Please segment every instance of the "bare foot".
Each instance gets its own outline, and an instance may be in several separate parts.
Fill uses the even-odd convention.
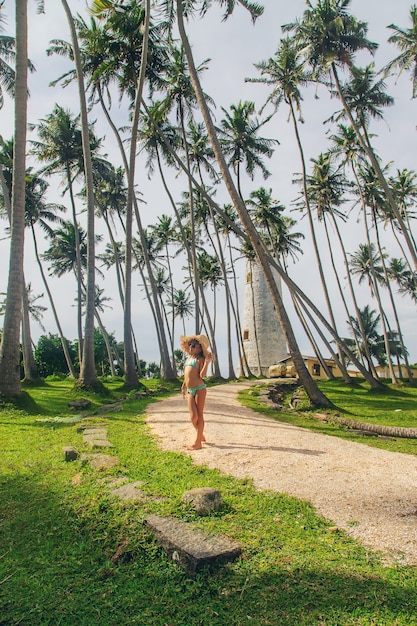
[[[202,449],[202,445],[200,444],[194,444],[186,447],[187,450],[197,450]]]

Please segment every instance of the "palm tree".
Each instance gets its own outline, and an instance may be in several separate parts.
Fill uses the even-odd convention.
[[[409,295],[416,304],[417,302],[417,274],[412,272],[402,259],[396,258],[391,258],[388,269],[388,274],[391,280],[395,280],[397,283],[399,292],[403,295]]]
[[[404,71],[408,71],[411,73],[412,87],[412,98],[417,97],[417,5],[413,4],[410,9],[410,14],[411,28],[401,28],[392,23],[388,27],[393,33],[388,39],[389,42],[395,44],[401,53],[385,67],[385,71],[389,72],[393,69],[398,69],[400,74]]]
[[[151,230],[157,238],[158,245],[165,250],[165,260],[167,268],[169,284],[170,304],[172,315],[170,336],[171,338],[171,350],[173,358],[173,366],[175,369],[174,346],[174,316],[173,297],[174,293],[173,280],[173,273],[171,268],[170,253],[169,246],[176,238],[176,231],[171,217],[163,213],[158,219],[155,225],[151,226]]]
[[[332,144],[330,149],[330,153],[335,155],[341,159],[341,166],[345,171],[347,166],[351,169],[355,182],[358,196],[362,199],[362,190],[359,178],[359,166],[364,163],[365,154],[358,141],[357,136],[353,127],[339,124],[337,129],[337,133],[330,137]],[[331,213],[335,230],[341,251],[342,251],[344,265],[346,272],[345,276],[348,283],[351,297],[355,311],[355,316],[360,328],[361,320],[358,303],[350,271],[348,258],[345,246],[338,223],[333,213]],[[347,305],[344,297],[342,297],[348,319],[351,319]],[[366,331],[362,328],[362,337]],[[368,355],[368,363],[372,358]],[[366,351],[366,341],[364,345]],[[355,333],[351,333],[356,337]],[[359,355],[359,350],[356,351]]]
[[[379,183],[372,168],[367,168],[363,167],[360,171],[360,175],[363,189],[362,194],[364,202],[363,208],[365,224],[367,219],[366,211],[368,206],[370,210],[373,225],[373,229],[377,246],[383,275],[376,281],[376,289],[378,292],[378,282],[387,289],[397,328],[396,334],[401,345],[402,353],[406,359],[406,366],[410,380],[413,381],[412,373],[407,360],[407,352],[403,342],[403,335],[401,330],[400,323],[394,296],[391,287],[386,261],[386,255],[383,250],[380,238],[379,216],[381,212],[384,219],[385,213],[383,207],[386,205],[385,198],[381,193]],[[380,307],[381,318],[386,348],[386,353],[391,377],[394,383],[396,382],[395,378],[395,374],[391,358],[390,347],[391,343],[389,337],[392,332],[389,328],[388,320]],[[369,231],[367,225],[366,228],[368,245],[370,245]]]
[[[126,188],[124,182],[124,173],[122,168],[116,168],[110,167],[103,173],[93,172],[94,176],[94,195],[97,215],[103,219],[109,236],[110,243],[105,255],[96,255],[105,263],[107,268],[113,265],[115,266],[119,295],[122,306],[124,306],[124,290],[123,292],[124,278],[123,266],[124,258],[124,249],[116,239],[116,227],[115,218],[118,218],[123,228],[123,217],[126,204]]]
[[[165,267],[157,267],[155,274],[155,281],[159,295],[161,308],[164,318],[171,349],[172,366],[175,371],[174,342],[172,326],[169,322],[165,300],[169,303],[172,302],[172,277],[170,272],[167,272]]]
[[[23,363],[26,380],[39,380],[39,375],[35,362],[33,353],[30,328],[29,296],[28,288],[25,284],[25,279],[23,279],[24,285],[22,304],[22,343]],[[11,214],[11,195],[13,172],[13,141],[2,141],[2,150],[0,154],[1,185],[2,189],[1,199],[3,206],[9,225],[9,231],[12,219]],[[25,193],[28,197],[28,190],[26,185]]]
[[[417,199],[417,172],[404,168],[396,171],[396,176],[390,177],[390,185],[392,189],[404,220],[407,224],[412,239],[415,247],[417,248],[416,241],[414,237],[410,219],[417,217],[414,209]],[[407,257],[398,239],[398,226],[396,222],[392,217],[391,212],[386,212],[386,222],[392,227],[393,233],[402,250],[403,256]]]
[[[262,187],[250,193],[250,196],[246,203],[253,222],[257,226],[259,233],[266,233],[265,242],[271,253],[278,259],[283,260],[285,266],[285,258],[289,256],[293,258],[302,251],[298,239],[305,237],[300,233],[291,233],[290,231],[296,222],[287,216],[283,215],[286,207],[273,198],[271,188],[267,189]]]
[[[244,203],[234,183],[230,173],[206,102],[204,96],[196,69],[190,44],[185,30],[183,5],[181,0],[176,0],[176,16],[181,39],[183,43],[188,63],[191,78],[199,105],[220,171],[233,204],[245,230],[248,238],[253,247],[261,265],[277,311],[296,368],[301,381],[313,405],[328,406],[332,404],[320,390],[308,372],[300,351],[287,313],[275,281],[275,277],[271,269],[269,256],[264,249],[259,239],[255,228],[249,216]],[[249,10],[253,10],[252,17],[256,17],[255,7],[254,3],[243,3]],[[226,16],[230,15],[236,2],[228,2]]]
[[[210,254],[205,250],[197,254],[198,269],[203,288],[209,285],[213,292],[213,329],[215,335],[216,324],[217,302],[216,296],[217,292],[217,287],[224,281],[224,277],[222,269],[217,256]]]
[[[40,256],[51,264],[51,275],[60,277],[69,272],[74,272],[77,282],[82,283],[82,274],[78,277],[79,267],[81,265],[81,271],[85,270],[87,266],[87,236],[85,230],[78,226],[78,237],[76,237],[74,225],[71,221],[64,221],[60,227],[52,232],[51,242],[49,248]],[[75,241],[78,238],[80,251],[80,259],[78,259],[75,247]]]
[[[190,317],[193,312],[194,302],[184,289],[174,289],[173,300],[172,304],[174,317],[178,317],[182,320],[183,328],[183,334],[186,335],[185,326],[185,318]]]
[[[1,12],[3,4],[0,8],[0,108],[2,108],[4,101],[3,89],[8,95],[12,97],[14,96],[15,79],[15,71],[13,67],[10,63],[14,64],[16,56],[15,53],[15,38],[10,36],[4,35],[1,31],[3,31],[2,23],[5,21]]]
[[[352,317],[350,325],[356,340],[356,345],[359,345],[359,350],[360,354],[367,362],[369,371],[375,371],[375,367],[372,358],[376,358],[379,365],[385,365],[384,337],[379,334],[378,329],[381,319],[379,314],[374,310],[370,308],[370,305],[366,305],[363,309],[360,310],[361,324],[359,325],[357,319]],[[365,329],[365,334],[362,335],[361,327]]]
[[[256,169],[260,169],[265,179],[271,174],[263,163],[263,157],[271,157],[273,153],[273,146],[279,143],[277,140],[258,136],[259,129],[268,122],[270,117],[260,121],[255,115],[255,106],[253,102],[246,101],[230,106],[230,113],[222,107],[225,117],[221,121],[219,134],[220,142],[223,152],[228,158],[228,166],[232,165],[237,181],[237,188],[242,198],[241,179],[242,174],[241,167],[245,163],[245,171],[253,181]]]
[[[350,266],[352,274],[359,276],[359,285],[366,279],[370,288],[371,294],[377,301],[379,310],[378,321],[385,320],[378,287],[378,283],[381,283],[385,280],[381,263],[379,256],[375,249],[375,245],[371,243],[368,244],[359,244],[358,250],[351,255]],[[366,335],[362,340],[366,342]]]
[[[382,308],[382,304],[379,294],[379,284],[387,289],[396,323],[398,334],[402,342],[402,334],[398,314],[389,279],[386,263],[387,256],[384,252],[380,239],[379,217],[379,213],[386,214],[382,207],[386,206],[386,201],[378,180],[372,167],[361,167],[359,173],[360,180],[362,188],[361,196],[362,200],[365,229],[369,250],[371,250],[370,230],[367,222],[368,218],[367,213],[369,209],[378,252],[381,271],[379,276],[374,272],[374,294],[378,303],[378,309],[381,315],[381,320],[386,347],[386,352],[392,380],[395,382],[395,375],[390,353],[389,329],[389,325],[387,317]],[[373,258],[370,254],[370,265],[371,273],[373,270]],[[408,367],[410,378],[412,377],[411,371]],[[403,351],[405,354],[405,346]]]
[[[27,80],[28,68],[27,37],[27,0],[15,3],[16,29],[16,60],[14,142],[13,172],[11,237],[9,263],[7,294],[7,298],[0,351],[0,393],[9,396],[14,396],[21,393],[20,373],[20,329],[22,309],[22,299],[24,287],[24,272],[23,267],[24,247],[25,209],[26,134],[27,130],[27,98],[28,84]]]

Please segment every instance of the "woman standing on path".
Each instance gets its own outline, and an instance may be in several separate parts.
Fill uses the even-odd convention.
[[[193,445],[186,447],[191,450],[197,450],[202,448],[202,443],[205,442],[204,431],[204,418],[203,413],[207,390],[206,385],[203,380],[207,373],[208,366],[213,361],[213,355],[208,351],[209,343],[208,338],[203,335],[180,336],[181,349],[189,355],[184,366],[184,381],[182,387],[182,392],[183,398],[187,397],[187,401],[192,424],[196,431],[196,439]]]

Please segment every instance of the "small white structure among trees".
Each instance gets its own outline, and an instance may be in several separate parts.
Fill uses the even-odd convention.
[[[248,260],[246,267],[246,279],[244,291],[243,326],[243,345],[250,373],[256,376],[266,376],[270,366],[286,358],[288,353],[285,336],[280,323],[262,269],[256,261]],[[276,273],[276,282],[281,293],[281,284],[280,277]]]

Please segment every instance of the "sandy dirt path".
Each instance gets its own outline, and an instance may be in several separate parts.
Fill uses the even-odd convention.
[[[236,398],[237,392],[251,383],[237,383],[208,388],[205,412],[207,444],[200,451],[187,451],[186,446],[192,443],[194,432],[190,423],[186,403],[180,395],[152,404],[148,407],[147,422],[162,448],[191,455],[197,464],[203,464],[239,478],[252,478],[256,487],[284,493],[309,501],[319,513],[371,549],[383,552],[388,561],[397,561],[417,565],[417,456],[388,452],[369,446],[315,433],[270,419],[242,406]]]

